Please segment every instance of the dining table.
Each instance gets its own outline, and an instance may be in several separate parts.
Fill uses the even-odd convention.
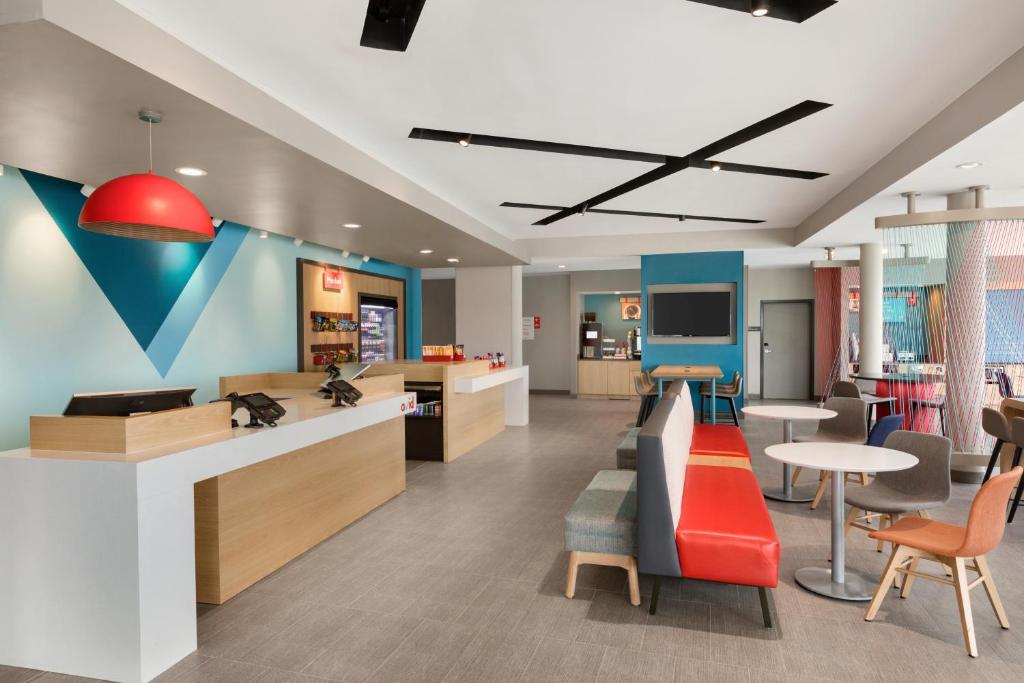
[[[878,578],[847,569],[845,565],[845,474],[849,472],[864,472],[873,473],[905,470],[913,467],[919,462],[916,457],[903,451],[859,444],[814,442],[779,444],[767,447],[766,455],[785,464],[832,472],[831,483],[831,567],[810,566],[796,570],[794,577],[797,584],[809,591],[827,597],[850,601],[867,601],[871,599]]]
[[[745,415],[781,421],[783,426],[783,443],[792,443],[793,422],[798,421],[818,421],[836,417],[838,412],[818,407],[781,404],[779,405],[766,405],[746,406],[741,410]],[[783,462],[783,483],[781,487],[767,486],[762,488],[763,495],[769,499],[784,502],[794,502],[801,503],[813,501],[816,486],[812,485],[794,487],[792,483],[792,465]]]
[[[721,368],[716,365],[658,365],[651,373],[651,377],[657,381],[658,397],[661,398],[663,394],[663,385],[665,381],[686,380],[702,380],[710,382],[711,411],[711,424],[717,424],[716,415],[717,411],[716,400],[716,381],[724,376]]]

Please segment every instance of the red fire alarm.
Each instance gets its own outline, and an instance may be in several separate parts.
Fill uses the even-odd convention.
[[[541,320],[540,316],[534,316],[533,319],[533,328],[536,329],[540,329],[541,327]]]
[[[323,288],[326,290],[341,290],[343,287],[343,283],[342,272],[338,270],[325,269],[323,275]]]

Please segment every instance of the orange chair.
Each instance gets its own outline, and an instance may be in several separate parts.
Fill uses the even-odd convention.
[[[987,595],[1002,629],[1009,629],[1009,623],[998,593],[985,556],[1000,543],[1004,532],[1006,503],[1008,497],[1024,472],[1024,467],[1019,467],[991,479],[982,486],[971,505],[966,528],[928,519],[905,518],[888,528],[870,533],[869,538],[893,543],[893,552],[865,616],[865,621],[872,621],[898,574],[906,574],[900,593],[901,598],[908,598],[915,576],[951,585],[956,591],[965,646],[970,657],[978,657],[969,592],[980,583],[984,585]],[[952,578],[919,572],[917,568],[921,559],[936,561],[952,570]],[[972,581],[968,581],[968,568],[979,576]]]

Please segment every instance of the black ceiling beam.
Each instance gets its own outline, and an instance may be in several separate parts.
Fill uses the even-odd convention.
[[[824,177],[827,173],[798,170],[727,162],[722,162],[711,160],[691,161],[691,168],[711,169],[713,165],[717,164],[722,172],[733,172],[812,180]]]
[[[769,10],[766,17],[801,23],[836,4],[836,0],[769,0]],[[720,8],[738,11],[750,14],[751,10],[751,0],[691,0],[689,1]]]
[[[369,0],[360,41],[360,46],[395,51],[406,51],[426,0]]]
[[[588,209],[587,213],[661,218],[671,219],[680,221],[693,220],[753,224],[763,223],[765,220],[733,218],[684,214],[605,209]],[[568,208],[563,206],[510,202],[503,202],[500,206],[505,207],[544,210],[551,211],[564,210]]]
[[[786,126],[831,106],[830,104],[810,100],[806,100],[722,138],[693,152],[684,159],[673,157],[665,164],[657,168],[612,189],[583,201],[570,208],[557,212],[534,223],[534,225],[546,226],[563,219],[579,211],[583,207],[591,208],[629,192],[674,174],[698,162],[705,162],[711,157]]]
[[[665,155],[580,145],[461,132],[421,128],[413,128],[409,134],[409,138],[444,142],[458,143],[463,140],[474,146],[485,146],[593,157],[663,164],[670,158]]]

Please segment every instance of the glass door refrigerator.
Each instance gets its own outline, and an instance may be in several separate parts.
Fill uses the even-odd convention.
[[[359,309],[360,331],[359,354],[360,362],[369,363],[391,361],[396,360],[397,348],[397,326],[398,306],[397,299],[383,296],[359,294]]]

